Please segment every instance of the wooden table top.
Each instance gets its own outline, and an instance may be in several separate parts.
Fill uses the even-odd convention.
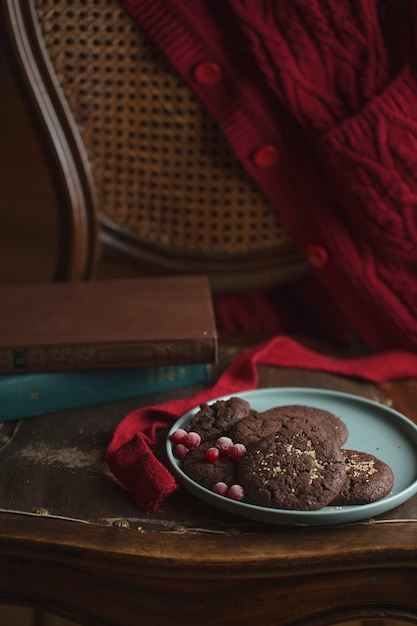
[[[144,624],[164,624],[169,606],[170,624],[193,623],[189,609],[178,608],[176,594],[183,595],[185,587],[193,590],[193,609],[209,604],[210,594],[217,594],[222,611],[209,612],[201,624],[227,624],[231,614],[223,592],[237,593],[246,607],[238,624],[251,624],[256,617],[261,624],[330,623],[340,616],[375,615],[374,608],[396,616],[417,616],[417,602],[411,600],[417,580],[417,495],[397,508],[371,520],[328,527],[288,527],[255,522],[219,511],[202,502],[181,488],[165,500],[156,514],[144,514],[109,473],[104,462],[104,453],[115,427],[127,413],[136,408],[187,395],[196,390],[190,388],[23,420],[17,424],[3,424],[0,457],[0,555],[7,561],[8,575],[0,574],[0,600],[20,603],[23,591],[33,602],[66,616],[74,616],[88,624],[114,623],[129,625],[135,623],[135,603],[129,594],[135,589],[135,595],[152,608]],[[417,381],[408,379],[376,385],[320,372],[259,366],[259,387],[314,387],[353,393],[391,406],[417,423]],[[109,621],[104,623],[103,608],[97,610],[81,581],[91,583],[99,575],[103,584],[99,595]],[[294,592],[308,594],[310,609],[294,600],[289,603],[286,595],[295,583]],[[350,600],[340,601],[352,574],[356,584]],[[47,581],[55,588],[54,597],[45,592]],[[125,603],[125,616],[117,613],[120,601]],[[74,589],[78,591],[77,610],[73,609]],[[253,599],[249,608],[242,599],[242,594]],[[105,599],[111,596],[116,604],[110,608]],[[165,596],[165,610],[161,603],[161,594]],[[124,593],[117,597],[115,586]],[[73,592],[67,591],[69,578]],[[276,608],[280,602],[280,618]]]

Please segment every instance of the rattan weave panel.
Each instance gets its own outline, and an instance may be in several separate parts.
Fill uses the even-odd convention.
[[[106,218],[141,241],[171,248],[238,256],[248,252],[295,248],[292,240],[274,209],[246,174],[216,126],[195,97],[154,45],[136,26],[115,0],[35,0],[35,7],[45,40],[46,47],[62,89],[76,120],[90,160],[100,202],[100,210]]]

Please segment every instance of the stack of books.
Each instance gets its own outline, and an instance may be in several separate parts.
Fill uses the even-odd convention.
[[[204,276],[171,277],[106,280],[88,282],[54,283],[0,286],[0,421],[12,420],[171,389],[209,382],[210,364],[217,362],[217,338],[209,282]]]

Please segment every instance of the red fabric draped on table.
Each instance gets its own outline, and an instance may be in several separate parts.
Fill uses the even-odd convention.
[[[138,505],[148,513],[156,512],[162,500],[177,488],[176,480],[152,452],[152,447],[155,443],[158,429],[167,428],[186,412],[202,403],[222,396],[255,389],[258,382],[256,364],[324,371],[368,380],[377,383],[392,379],[411,377],[417,377],[417,354],[401,351],[393,351],[352,359],[337,359],[319,354],[284,336],[280,336],[249,349],[236,356],[230,365],[213,386],[198,392],[187,398],[167,402],[157,406],[139,408],[125,417],[116,429],[107,451],[106,458],[109,468],[122,485],[133,495]]]

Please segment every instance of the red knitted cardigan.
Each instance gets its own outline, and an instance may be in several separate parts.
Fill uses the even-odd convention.
[[[119,0],[139,26],[148,32],[215,119],[245,168],[270,198],[308,259],[311,250],[321,250],[323,263],[314,269],[315,277],[366,343],[375,350],[417,348],[417,90],[415,35],[417,3],[400,0],[212,0]]]

